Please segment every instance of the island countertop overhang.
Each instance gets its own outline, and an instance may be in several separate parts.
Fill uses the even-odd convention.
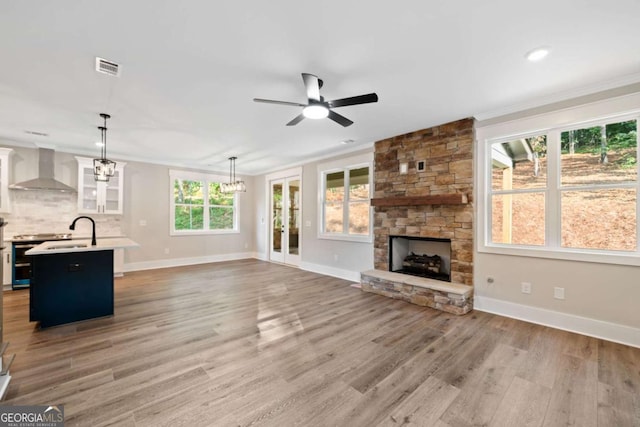
[[[40,255],[75,252],[84,252],[106,250],[110,250],[139,247],[138,243],[126,237],[113,237],[111,238],[98,238],[95,246],[91,246],[91,239],[56,241],[47,241],[25,252],[26,255]]]

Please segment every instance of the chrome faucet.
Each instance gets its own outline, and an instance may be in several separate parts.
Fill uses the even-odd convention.
[[[87,216],[79,216],[74,219],[72,223],[69,227],[70,230],[75,230],[75,225],[77,221],[78,220],[84,218],[90,220],[92,224],[92,238],[91,243],[92,247],[97,245],[96,240],[95,221],[91,218]]]

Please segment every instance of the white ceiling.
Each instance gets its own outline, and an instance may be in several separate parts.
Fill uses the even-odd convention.
[[[0,141],[5,144],[54,146],[57,150],[97,156],[101,112],[109,113],[108,157],[228,171],[228,156],[236,155],[238,174],[258,174],[353,149],[384,138],[467,117],[487,117],[595,91],[640,81],[639,29],[640,0],[545,0],[531,1],[423,0],[356,2],[329,0],[313,3],[296,0],[248,1],[173,0],[49,1],[4,1],[0,9]],[[253,103],[255,97],[306,103],[301,72],[314,73],[324,80],[323,94],[327,100],[377,92],[379,103],[345,107],[336,111],[356,122],[347,129],[329,120],[305,120],[293,128],[284,125],[301,112],[297,107]],[[122,77],[116,78],[94,72],[96,56],[122,64]],[[551,46],[551,53],[543,62],[532,63],[523,58],[526,52],[541,45]],[[35,136],[24,131],[43,132],[49,136]],[[348,146],[340,143],[349,138],[356,142]]]

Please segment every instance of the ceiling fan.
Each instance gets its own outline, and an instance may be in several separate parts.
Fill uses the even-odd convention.
[[[317,119],[328,118],[345,127],[349,126],[354,123],[347,118],[333,111],[332,108],[376,102],[378,101],[378,97],[376,93],[372,93],[330,101],[326,101],[320,94],[320,89],[323,85],[323,81],[315,75],[307,73],[302,73],[303,81],[307,92],[308,104],[304,104],[293,102],[272,100],[257,98],[252,99],[257,102],[303,107],[302,113],[286,124],[289,126],[294,126],[305,118]]]

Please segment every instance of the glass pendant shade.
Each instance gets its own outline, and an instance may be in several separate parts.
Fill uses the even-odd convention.
[[[102,112],[100,115],[104,120],[104,126],[99,126],[101,133],[101,157],[93,160],[94,177],[96,181],[108,182],[110,177],[115,176],[116,162],[108,159],[106,156],[106,144],[107,146],[106,133],[107,129],[106,124],[106,120],[111,116]]]
[[[93,159],[94,177],[96,181],[108,182],[110,177],[114,176],[116,166],[116,162],[106,159]]]
[[[231,193],[246,192],[246,187],[244,181],[236,179],[235,170],[235,162],[237,157],[229,157],[230,164],[230,168],[229,183],[221,183],[220,188],[223,193]]]

